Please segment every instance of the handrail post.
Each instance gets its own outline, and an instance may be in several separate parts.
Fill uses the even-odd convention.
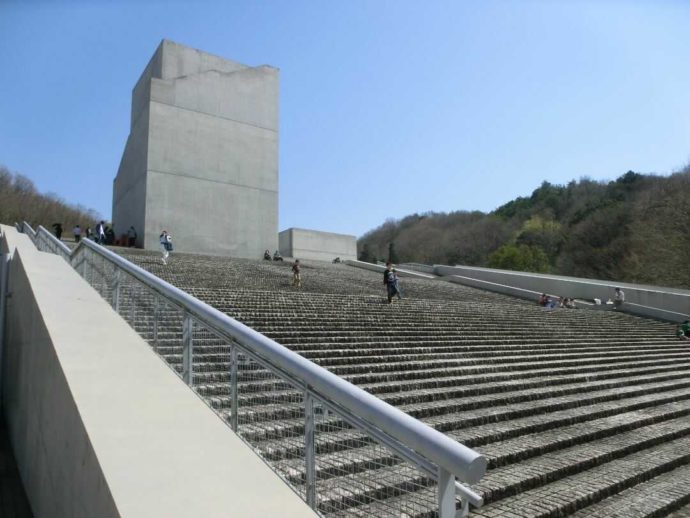
[[[455,518],[456,514],[455,499],[455,476],[446,469],[439,466],[438,469],[438,502],[439,510],[438,512],[439,518]]]
[[[136,305],[135,294],[135,290],[137,285],[133,283],[130,286],[130,300],[129,317],[131,328],[135,328]]]
[[[112,305],[115,311],[119,313],[120,305],[120,284],[121,270],[117,269],[115,271],[114,281],[112,291]]]
[[[231,346],[231,427],[233,431],[237,432],[238,428],[238,412],[239,408],[238,401],[238,349],[234,343]]]
[[[88,284],[92,285],[91,279],[89,279],[90,269],[91,271],[90,265],[89,258],[85,258],[83,265],[83,277],[86,281]]]
[[[193,342],[193,319],[189,313],[185,312],[184,314],[183,329],[183,379],[187,385],[191,386],[193,382],[192,368]]]
[[[154,295],[155,299],[154,300],[153,331],[153,340],[154,350],[158,353],[158,330],[160,314],[161,310],[160,309],[160,298],[158,295]]]
[[[461,498],[461,508],[456,514],[456,518],[467,518],[469,515],[469,507],[470,503],[468,499],[464,498]]]
[[[315,454],[315,429],[313,396],[307,391],[305,394],[305,452],[306,474],[306,499],[308,504],[312,509],[316,509],[316,477]]]

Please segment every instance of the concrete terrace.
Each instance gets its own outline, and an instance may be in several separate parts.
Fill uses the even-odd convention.
[[[545,310],[531,303],[437,280],[401,278],[406,298],[386,305],[381,275],[340,264],[306,262],[302,268],[303,289],[291,288],[290,264],[175,253],[167,267],[156,253],[114,248],[119,254],[322,366],[488,457],[490,471],[474,489],[483,495],[486,504],[471,515],[484,517],[609,516],[687,516],[690,494],[690,347],[675,340],[673,325],[614,312],[578,310]],[[286,439],[303,421],[289,412],[291,397],[281,386],[255,377],[253,391],[242,396],[243,419],[255,426],[245,427],[243,435],[298,491],[305,480],[292,443]],[[196,389],[220,415],[229,416],[228,348],[211,341],[195,343],[194,382]],[[334,452],[333,466],[323,479],[364,470],[372,453],[348,437],[323,434],[316,448]],[[321,512],[362,516],[384,515],[375,502],[352,508],[341,494],[335,493],[320,501]],[[159,352],[179,372],[182,367],[181,346],[172,337],[159,339]],[[427,515],[432,511],[419,509],[418,515]]]

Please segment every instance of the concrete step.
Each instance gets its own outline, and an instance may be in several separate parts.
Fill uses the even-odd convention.
[[[574,514],[572,518],[652,518],[661,517],[678,518],[690,516],[688,505],[690,501],[690,466],[684,465],[673,470],[641,483],[582,510]]]
[[[688,437],[682,437],[653,448],[634,453],[611,461],[586,471],[562,478],[553,483],[531,489],[487,505],[473,512],[473,516],[488,518],[512,516],[518,518],[547,518],[567,515],[603,500],[608,497],[690,463],[690,452]]]

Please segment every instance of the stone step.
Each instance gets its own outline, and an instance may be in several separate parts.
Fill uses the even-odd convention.
[[[688,518],[690,509],[686,507],[690,502],[690,466],[682,464],[682,466],[625,490],[598,503],[585,508],[571,516],[575,518],[654,518],[658,517],[681,518]]]
[[[624,364],[614,363],[610,365],[592,363],[583,365],[577,365],[567,364],[563,367],[551,365],[546,366],[538,364],[532,365],[537,368],[521,370],[517,372],[508,370],[497,372],[489,367],[482,369],[476,367],[464,368],[453,368],[410,370],[398,372],[385,372],[385,376],[378,372],[359,373],[340,376],[359,386],[371,383],[378,383],[385,379],[392,383],[398,382],[407,384],[411,380],[433,380],[456,376],[477,376],[482,375],[489,376],[497,374],[507,375],[517,379],[519,373],[519,379],[525,378],[536,377],[543,375],[566,376],[585,373],[604,373],[610,371],[618,371],[630,367]],[[676,358],[670,358],[658,360],[652,358],[636,362],[634,367],[660,367],[666,365],[672,365],[680,361]]]
[[[568,376],[539,376],[516,379],[511,373],[449,377],[438,379],[409,381],[403,390],[397,385],[387,381],[360,385],[361,388],[373,394],[379,394],[389,403],[395,405],[418,393],[428,400],[445,399],[449,397],[460,397],[470,394],[484,394],[509,391],[516,388],[525,389],[563,385],[574,383],[593,382],[621,379],[623,383],[634,383],[635,379],[654,378],[660,381],[680,378],[687,375],[687,371],[690,370],[690,362],[680,363],[675,362],[657,367],[647,367],[606,371],[602,373],[587,373]],[[211,396],[230,393],[230,385],[226,382],[197,384],[196,388],[203,394]],[[259,387],[257,382],[253,382],[258,390],[272,391],[273,384],[269,380]]]
[[[545,456],[552,460],[559,455],[568,462],[573,462],[572,452],[582,445],[586,451],[593,448],[592,444],[602,442],[623,447],[623,437],[628,437],[630,444],[637,444],[644,440],[645,448],[652,444],[669,439],[666,433],[680,436],[690,434],[690,401],[686,400],[615,415],[549,430],[540,431],[480,446],[471,446],[488,457],[490,473],[498,473],[500,468],[533,458]],[[488,488],[493,478],[488,477],[481,483]],[[596,446],[595,451],[600,452],[600,448]]]
[[[614,390],[618,395],[623,393],[621,389],[625,389],[637,394],[647,392],[644,385],[651,384],[648,391],[658,391],[659,387],[676,386],[676,384],[660,385],[660,383],[671,383],[681,380],[681,386],[685,386],[688,376],[686,371],[672,373],[663,379],[657,376],[640,377],[587,384],[575,383],[550,387],[541,387],[529,390],[524,389],[510,392],[503,391],[480,394],[471,387],[467,387],[465,391],[448,394],[440,393],[443,397],[423,391],[409,390],[402,394],[393,396],[381,395],[383,400],[414,416],[423,417],[446,414],[451,411],[492,406],[507,403],[514,405],[522,401],[534,402],[539,399],[568,396],[576,394],[582,402],[586,401],[588,392],[592,392],[597,399]],[[238,394],[244,405],[250,406],[259,405],[267,398],[276,401],[289,401],[297,391],[286,390],[282,392],[272,391],[259,392],[252,390],[249,394],[245,385],[240,383]],[[212,399],[214,408],[226,408],[230,406],[229,388],[224,394],[216,394]],[[196,388],[200,393],[204,394],[203,390]]]
[[[555,399],[552,405],[546,403],[542,409],[529,408],[525,405],[520,409],[513,409],[508,405],[491,412],[492,408],[454,414],[449,414],[432,419],[421,419],[427,424],[446,433],[451,437],[470,447],[508,439],[519,436],[558,428],[644,409],[652,409],[657,406],[689,400],[690,391],[686,388],[659,394],[653,393],[620,400],[601,402],[560,410]],[[301,433],[304,424],[301,411],[296,410],[298,405],[290,407],[298,413],[296,419],[278,421],[273,419],[273,408],[256,409],[251,415],[256,426],[243,429],[243,433],[250,442],[255,443]],[[287,410],[286,405],[275,405],[275,409],[282,413]],[[265,421],[270,422],[270,433],[266,435],[269,427],[261,424]],[[228,417],[229,412],[224,412],[222,408],[219,413]]]
[[[489,360],[506,364],[523,362],[527,360],[534,362],[544,362],[554,360],[564,360],[573,359],[578,360],[606,358],[611,358],[611,353],[587,353],[573,354],[566,352],[547,354],[531,354],[512,355],[497,351],[493,357],[489,355],[460,354],[452,353],[420,353],[413,355],[402,354],[375,356],[331,357],[327,355],[322,358],[311,358],[316,363],[327,368],[355,365],[389,362],[409,364],[415,362],[454,362],[461,360],[466,363],[476,363],[485,362]],[[688,350],[677,347],[658,347],[650,349],[645,348],[620,351],[615,354],[617,358],[631,357],[634,361],[647,356],[666,357],[670,355],[680,355],[690,359],[690,354]],[[195,343],[193,349],[194,362],[205,363],[227,361],[230,357],[230,346],[226,351],[216,352],[207,352],[204,346],[199,346]],[[159,349],[169,363],[178,363],[182,361],[182,346],[176,353],[163,354]],[[210,346],[218,349],[217,343]]]
[[[473,368],[478,372],[489,370],[509,370],[517,372],[532,369],[536,363],[522,358],[510,363],[511,358],[498,357],[496,363],[466,358],[460,358],[452,360],[441,360],[437,361],[431,360],[423,362],[424,369],[443,368],[441,369],[463,368],[467,371]],[[335,374],[343,376],[344,375],[375,371],[380,373],[385,372],[398,373],[408,371],[418,371],[420,366],[406,362],[388,362],[382,363],[360,363],[356,365],[336,366],[328,369]],[[617,354],[601,358],[570,358],[539,362],[543,368],[554,368],[571,366],[596,365],[600,366],[620,364],[637,359]],[[686,351],[674,351],[656,355],[657,359],[675,359],[682,360],[690,356],[690,349]]]
[[[573,513],[624,490],[690,463],[690,451],[688,437],[683,437],[657,446],[655,448],[633,453],[622,458],[616,459],[586,471],[562,478],[553,483],[527,490],[515,495],[484,506],[474,511],[473,516],[487,518],[493,518],[510,516],[517,518],[543,518],[558,517]]]
[[[499,381],[511,379],[517,380],[539,378],[547,375],[569,377],[579,375],[591,375],[595,379],[605,377],[610,373],[617,375],[636,368],[649,369],[653,372],[665,372],[676,365],[685,366],[687,362],[680,362],[674,358],[660,360],[652,359],[636,362],[633,367],[623,364],[602,365],[590,364],[582,366],[577,365],[561,368],[543,368],[521,371],[517,373],[510,371],[495,372],[488,368],[483,370],[478,368],[428,369],[413,371],[355,374],[341,377],[361,387],[376,386],[376,394],[399,391],[401,382],[407,387],[412,383],[422,386],[453,386],[464,383]],[[202,384],[229,380],[229,364],[215,365],[216,369],[203,373],[195,368],[195,382]]]

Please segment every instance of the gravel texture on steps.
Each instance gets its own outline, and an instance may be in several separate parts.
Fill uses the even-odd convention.
[[[664,516],[671,512],[682,517],[690,491],[690,347],[675,341],[672,325],[614,312],[578,310],[546,310],[524,301],[437,280],[401,278],[406,298],[386,305],[381,274],[339,265],[307,261],[302,267],[303,289],[291,288],[290,264],[175,254],[167,267],[161,264],[158,253],[116,249],[132,261],[311,360],[486,455],[491,467],[475,489],[484,495],[487,504],[471,515],[496,518],[551,516]],[[325,418],[316,437],[321,511],[338,516],[388,516],[408,504],[408,516],[433,516],[435,495],[424,478],[400,468],[394,458],[372,445],[357,431],[338,429],[338,419]],[[303,494],[304,475],[300,438],[305,423],[299,393],[262,369],[252,368],[239,383],[240,434],[253,445]],[[207,333],[195,335],[194,381],[197,392],[225,418],[230,418],[229,345]],[[182,360],[182,320],[178,311],[163,310],[164,329],[159,330],[158,351],[179,373]],[[153,338],[150,313],[132,311],[132,323],[144,338]],[[375,484],[362,482],[370,467],[380,476]],[[140,308],[153,308],[153,299],[140,293]],[[630,506],[635,512],[614,515],[618,506]],[[410,503],[413,492],[426,504]],[[122,311],[128,319],[128,301],[124,298]]]

